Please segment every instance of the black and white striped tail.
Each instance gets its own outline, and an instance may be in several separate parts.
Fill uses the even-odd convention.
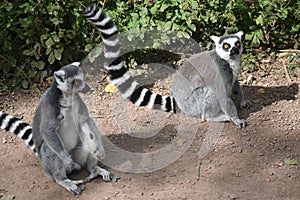
[[[146,107],[150,109],[157,109],[175,113],[175,99],[171,96],[164,96],[154,93],[148,89],[140,85],[130,74],[128,70],[124,67],[122,58],[120,55],[120,46],[118,34],[118,30],[111,18],[106,15],[96,4],[92,3],[87,5],[85,11],[83,12],[83,16],[91,21],[97,28],[101,32],[104,45],[104,52],[105,62],[104,67],[109,73],[111,77],[111,81],[113,85],[117,86],[119,90],[123,97],[129,100],[134,104],[138,106]]]
[[[36,153],[37,153],[36,150],[35,145],[32,138],[32,127],[28,124],[13,116],[0,111],[0,128],[9,132],[13,133],[19,137],[23,140],[24,140],[27,145]]]

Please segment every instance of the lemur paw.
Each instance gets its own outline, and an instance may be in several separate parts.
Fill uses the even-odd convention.
[[[66,189],[68,190],[74,195],[80,195],[82,193],[82,189],[75,184],[71,186]]]
[[[253,106],[252,105],[251,101],[247,100],[245,100],[241,102],[240,105],[241,108],[245,108],[249,109]]]
[[[105,157],[105,155],[104,151],[96,150],[92,153],[92,154],[94,158],[95,158],[100,161],[101,159],[102,161]]]
[[[236,119],[232,121],[240,128],[245,128],[246,124],[246,121],[242,119]]]
[[[102,178],[103,180],[108,182],[112,180],[112,178],[110,177],[112,177],[110,172],[107,171],[103,169],[101,173]]]

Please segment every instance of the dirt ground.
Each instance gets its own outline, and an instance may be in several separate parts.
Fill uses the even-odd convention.
[[[291,165],[287,159],[300,162],[300,119],[299,78],[295,78],[286,76],[283,62],[278,61],[267,65],[270,69],[268,74],[263,76],[257,72],[251,74],[257,80],[242,84],[246,98],[253,102],[253,107],[248,110],[239,110],[240,116],[247,120],[248,126],[244,129],[239,129],[232,123],[225,123],[219,136],[210,152],[206,155],[199,157],[199,152],[211,125],[206,122],[197,124],[197,129],[186,152],[182,153],[178,159],[164,167],[153,171],[132,173],[110,165],[103,167],[120,177],[120,181],[105,183],[100,178],[81,186],[84,190],[81,196],[74,196],[45,176],[36,157],[21,139],[17,138],[13,135],[4,131],[0,131],[0,199],[33,199],[77,199],[134,200],[145,199],[153,200],[176,199],[180,200],[217,199],[264,199],[293,200],[300,199],[300,164]],[[151,152],[172,142],[176,137],[180,116],[137,108],[121,99],[117,93],[104,93],[104,88],[107,83],[103,80],[89,96],[85,97],[93,117],[105,136],[115,145],[130,152],[139,153]],[[36,107],[41,94],[19,91],[0,95],[0,104],[1,110],[22,117],[24,121],[32,123],[32,119],[35,107]],[[144,127],[148,124],[155,124],[154,115],[158,115],[165,120],[160,131],[155,135],[148,138],[137,138],[130,135],[128,129],[122,126],[122,122],[129,120],[135,123],[136,127]],[[110,108],[116,106],[129,111],[129,118],[121,120],[117,111]],[[114,155],[114,150],[106,146],[107,156]],[[245,74],[240,78],[245,81],[250,74]],[[81,172],[80,176],[85,176],[86,172]],[[191,129],[187,125],[186,130]],[[176,141],[180,144],[185,142]]]

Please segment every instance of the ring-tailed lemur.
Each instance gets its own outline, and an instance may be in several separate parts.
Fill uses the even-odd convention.
[[[120,55],[120,47],[117,28],[109,17],[96,5],[92,3],[88,5],[82,15],[92,22],[102,34],[104,46],[104,54],[106,61],[104,66],[111,76],[111,82],[117,87],[124,98],[128,99],[137,106],[144,106],[151,109],[159,109],[168,112],[176,112],[176,103],[182,113],[209,121],[225,121],[230,120],[240,127],[245,127],[245,121],[239,118],[237,114],[237,110],[231,98],[232,91],[237,94],[241,107],[248,107],[252,104],[244,99],[243,93],[238,81],[238,76],[241,69],[241,61],[242,45],[241,38],[243,34],[241,31],[235,34],[220,37],[214,36],[210,37],[215,43],[217,49],[207,52],[197,54],[186,60],[175,75],[172,90],[174,97],[170,96],[163,96],[154,93],[138,84],[123,65],[122,57]]]
[[[38,157],[45,172],[51,176],[59,184],[71,192],[77,195],[81,193],[81,188],[76,185],[90,180],[100,175],[102,176],[103,180],[107,181],[111,180],[111,176],[109,172],[98,166],[97,163],[104,158],[105,153],[99,131],[96,126],[93,120],[89,115],[88,109],[78,94],[89,92],[89,88],[85,81],[83,72],[79,66],[79,63],[73,63],[63,67],[54,73],[54,79],[51,86],[42,97],[38,106],[35,112],[32,130],[29,125],[12,116],[1,112],[0,122],[1,128],[14,133],[18,136],[25,140],[30,147],[37,152]],[[80,170],[82,167],[86,167],[90,174],[85,180],[70,180],[66,175],[72,172]]]
[[[174,79],[172,87],[173,94],[177,104],[183,113],[187,115],[201,118],[208,121],[228,121],[230,120],[240,127],[244,127],[246,122],[238,117],[237,110],[231,97],[232,93],[236,94],[238,100],[242,108],[251,106],[251,102],[247,100],[244,100],[244,96],[238,80],[241,69],[242,38],[243,32],[241,31],[238,33],[219,37],[215,36],[210,36],[216,45],[216,49],[206,52],[199,53],[194,55],[185,61],[176,73]]]

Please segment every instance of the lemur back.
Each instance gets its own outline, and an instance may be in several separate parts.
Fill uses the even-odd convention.
[[[144,88],[137,83],[124,66],[120,52],[120,47],[117,28],[108,16],[98,7],[94,4],[89,4],[83,14],[83,16],[91,21],[97,28],[102,33],[104,46],[105,68],[111,76],[111,82],[117,87],[124,98],[129,100],[137,106],[144,106],[151,109],[159,109],[168,112],[176,112],[177,105],[180,112],[190,116],[200,117],[204,120],[213,121],[224,121],[231,120],[240,127],[246,126],[244,120],[240,120],[230,97],[233,88],[237,94],[242,106],[249,106],[250,102],[244,100],[243,93],[237,80],[241,69],[240,64],[240,58],[242,50],[241,36],[243,32],[238,33],[221,37],[211,36],[216,45],[216,49],[212,51],[194,55],[181,66],[173,82],[173,91],[174,96],[163,96],[154,93],[148,89]],[[217,76],[218,79],[213,79],[209,76]],[[223,90],[223,84],[227,86]]]

